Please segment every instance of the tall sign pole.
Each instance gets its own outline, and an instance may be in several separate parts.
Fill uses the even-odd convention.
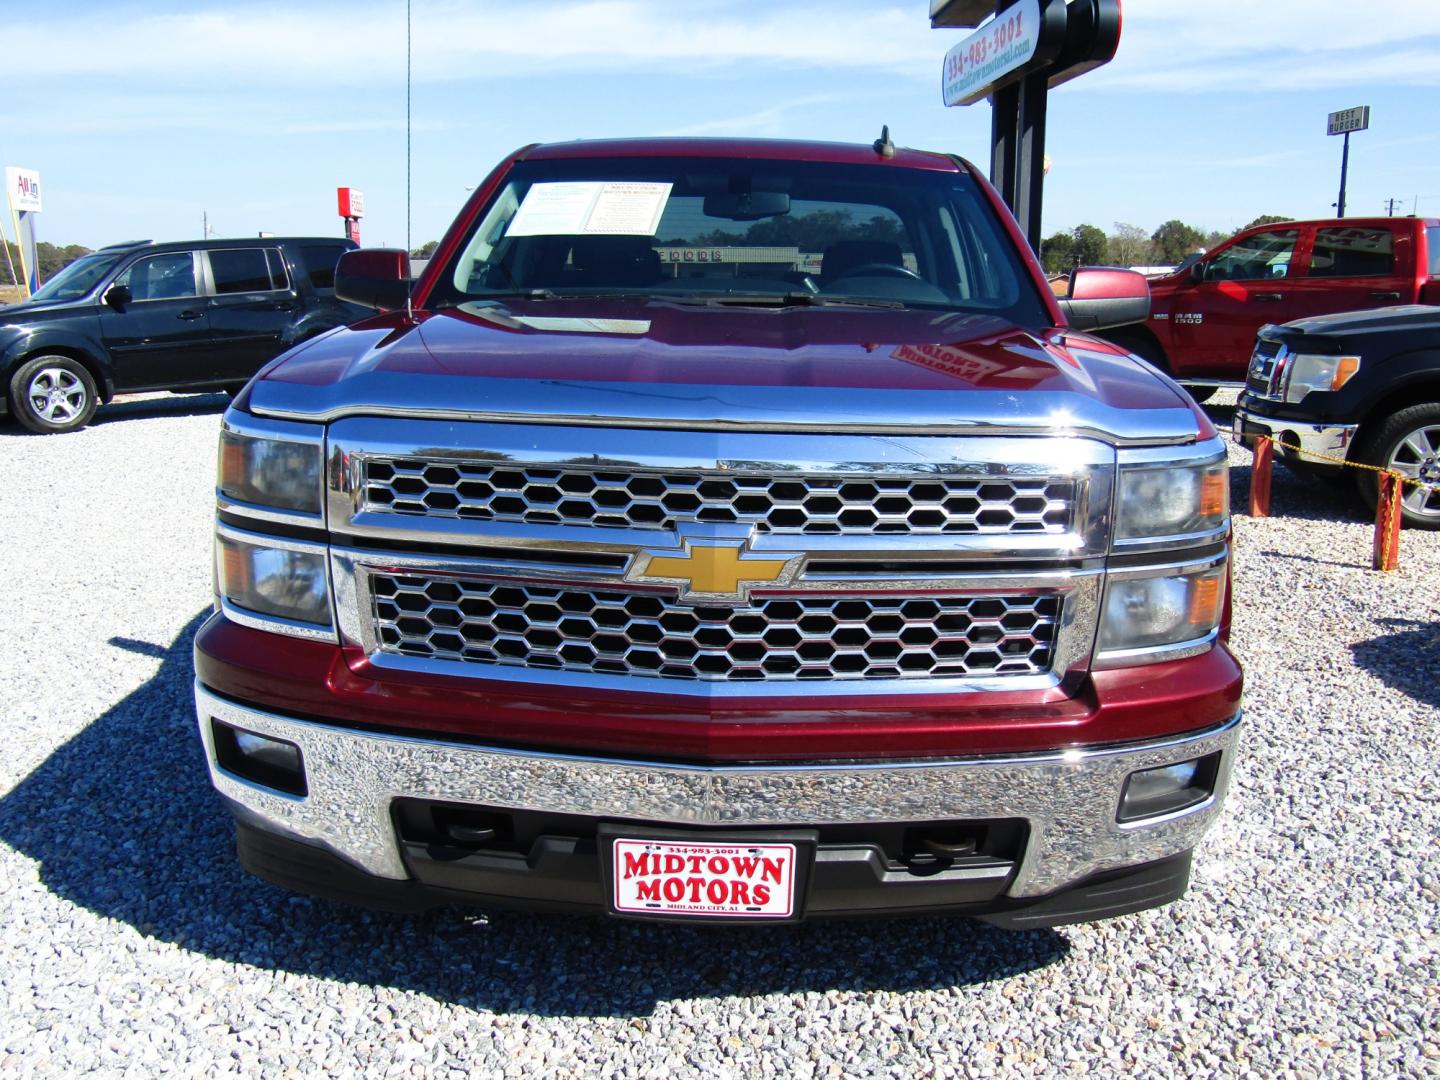
[[[988,98],[992,106],[990,178],[1037,254],[1041,240],[1046,118],[1049,89],[1114,59],[1121,31],[1120,0],[969,0],[931,0],[932,27],[979,27],[947,52],[942,69],[942,95],[945,106],[969,105]]]
[[[20,278],[27,298],[39,287],[39,272],[33,216],[42,210],[42,204],[39,173],[34,170],[12,167],[6,167],[5,172],[6,195],[20,256]]]
[[[1370,116],[1370,106],[1360,106],[1328,114],[1327,125],[1327,135],[1343,135],[1342,159],[1339,192],[1336,205],[1338,218],[1344,218],[1346,209],[1346,193],[1350,134],[1355,131],[1368,129]]]

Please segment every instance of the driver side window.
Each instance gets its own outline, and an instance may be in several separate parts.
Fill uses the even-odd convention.
[[[133,302],[192,297],[197,295],[192,253],[187,252],[154,255],[138,260],[116,279],[115,284],[128,286]]]
[[[1205,264],[1204,281],[1237,280],[1262,280],[1286,277],[1298,238],[1298,229],[1284,229],[1258,233],[1236,243]]]

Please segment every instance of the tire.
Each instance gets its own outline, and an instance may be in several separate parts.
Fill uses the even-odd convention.
[[[59,433],[78,429],[89,423],[98,405],[98,396],[94,379],[84,365],[70,357],[58,355],[41,355],[23,363],[11,378],[9,389],[10,409],[20,424],[37,433]]]
[[[1403,524],[1419,529],[1440,530],[1440,401],[1407,407],[1392,414],[1366,435],[1361,445],[1356,448],[1354,459],[1361,463],[1395,469],[1405,475],[1434,484],[1433,490],[1406,484],[1402,496],[1401,514]],[[1373,509],[1378,501],[1378,481],[1375,474],[1361,471],[1355,480],[1362,496]]]

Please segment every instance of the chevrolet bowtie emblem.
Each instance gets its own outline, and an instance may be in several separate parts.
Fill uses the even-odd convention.
[[[681,599],[708,600],[733,603],[745,600],[753,584],[789,584],[797,574],[802,558],[799,554],[760,554],[749,551],[749,539],[684,537],[679,550],[648,550],[638,553],[625,577],[630,581],[681,584]]]

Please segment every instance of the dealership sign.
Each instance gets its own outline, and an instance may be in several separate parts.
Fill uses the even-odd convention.
[[[12,167],[7,167],[5,171],[5,180],[9,205],[15,213],[41,212],[42,207],[39,172],[34,170]]]
[[[1342,110],[1328,114],[1327,135],[1347,134],[1354,131],[1369,129],[1370,106],[1362,106]]]
[[[363,192],[359,189],[347,187],[337,187],[338,214],[344,218],[360,218],[364,216],[364,201]]]
[[[1030,62],[1035,56],[1040,39],[1040,0],[1020,0],[955,46],[946,55],[942,70],[942,93],[945,106],[968,105],[985,98],[1003,80]]]

